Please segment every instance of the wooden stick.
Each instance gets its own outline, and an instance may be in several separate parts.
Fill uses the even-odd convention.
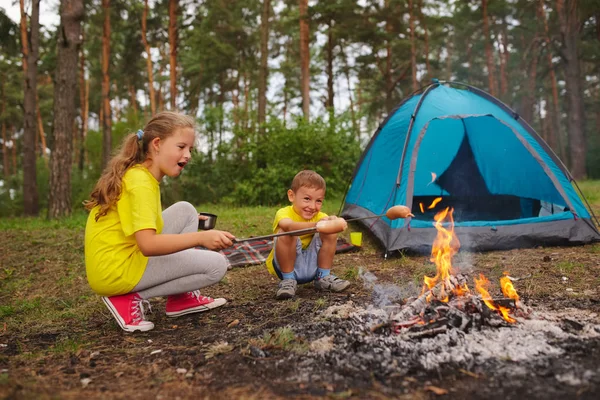
[[[466,278],[460,274],[456,276],[451,276],[448,286],[444,281],[438,282],[434,287],[426,291],[410,304],[406,305],[403,309],[392,318],[395,321],[404,321],[409,320],[411,316],[420,314],[426,307],[428,303],[427,298],[431,294],[436,300],[443,290],[447,293],[445,294],[450,296],[452,291],[455,287],[464,285],[466,282]]]

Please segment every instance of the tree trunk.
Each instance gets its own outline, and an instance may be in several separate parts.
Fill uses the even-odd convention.
[[[43,125],[39,103],[39,96],[36,90],[36,118],[38,127],[38,131],[40,140],[40,155],[44,160],[46,166],[48,166],[47,147],[46,138]]]
[[[561,160],[566,164],[565,152],[562,143],[562,138],[559,119],[560,115],[558,88],[557,80],[555,72],[555,67],[553,62],[552,45],[550,39],[549,29],[544,7],[544,0],[539,0],[538,7],[538,16],[543,21],[544,27],[544,37],[546,56],[549,70],[552,93],[552,104],[546,107],[550,117],[548,125],[548,135],[547,139],[550,146],[558,155]]]
[[[490,36],[489,21],[487,11],[487,0],[482,0],[483,20],[484,33],[485,49],[486,58],[488,73],[488,81],[489,91],[492,96],[496,96],[495,72],[491,40]]]
[[[2,140],[2,146],[3,168],[3,175],[6,181],[10,174],[9,160],[10,161],[7,144],[6,127],[6,122],[4,116],[6,109],[6,103],[4,89],[4,76],[2,76],[0,82],[0,98],[1,104],[0,115],[2,118],[1,130]]]
[[[390,0],[385,0],[386,19],[385,28],[387,36],[386,41],[386,61],[384,70],[381,71],[385,81],[386,95],[386,112],[389,114],[395,106],[392,94],[393,90],[392,67],[392,46],[391,48],[393,29],[391,19],[392,10],[390,8]]]
[[[416,50],[415,35],[414,11],[413,8],[413,0],[408,0],[409,10],[409,20],[410,34],[411,56],[411,68],[412,88],[413,92],[417,90],[419,86],[417,80]]]
[[[75,102],[77,87],[78,60],[79,48],[81,41],[81,23],[83,19],[84,11],[83,0],[62,0],[60,7],[60,19],[59,34],[57,40],[57,63],[54,87],[54,102],[53,143],[51,155],[48,218],[58,218],[71,214],[71,178],[73,131],[75,116]]]
[[[17,138],[16,127],[13,125],[10,130],[11,131],[12,151],[12,171],[15,175],[17,172]]]
[[[81,51],[80,58],[79,82],[80,96],[80,106],[81,128],[79,134],[79,148],[75,150],[78,152],[78,170],[83,172],[85,160],[85,140],[88,127],[89,97],[89,81],[85,77],[85,53],[83,47],[83,43],[85,39],[84,34],[84,30],[82,30],[80,50]]]
[[[163,42],[158,47],[160,56],[158,76],[159,78],[158,84],[157,101],[157,107],[158,105],[157,112],[163,111],[165,107],[164,103],[163,84],[160,78],[162,78],[164,73],[164,60],[166,60],[166,51]]]
[[[156,112],[156,99],[154,90],[153,71],[151,56],[151,52],[149,44],[147,40],[147,26],[148,4],[148,0],[144,0],[144,7],[142,15],[142,40],[146,53],[146,63],[148,78],[148,83],[150,103],[151,113],[153,116]]]
[[[344,49],[344,43],[340,43],[340,49],[341,55],[344,65],[344,72],[346,79],[348,88],[349,106],[351,118],[352,125],[353,129],[356,134],[356,140],[360,143],[360,130],[356,118],[355,108],[353,98],[351,87],[350,70],[349,64]]]
[[[178,39],[177,24],[178,4],[178,0],[169,0],[169,35],[170,57],[170,80],[171,110],[177,110],[176,102],[177,98],[177,88],[176,84],[177,76],[177,47]]]
[[[268,49],[269,36],[270,0],[263,0],[260,31],[260,60],[258,80],[258,113],[257,117],[258,129],[257,145],[259,150],[256,157],[257,167],[261,169],[266,167],[266,163],[264,154],[262,150],[265,140],[266,105],[267,104],[266,91],[268,76],[268,56],[269,48]]]
[[[21,30],[23,61],[24,83],[24,97],[23,104],[24,112],[23,147],[23,189],[24,211],[24,215],[36,216],[39,212],[39,204],[37,184],[36,161],[36,150],[35,146],[37,131],[36,109],[37,87],[37,66],[39,46],[39,0],[32,0],[32,9],[29,32],[27,32],[27,23],[24,8],[24,0],[20,0],[21,14]]]
[[[326,68],[327,82],[327,91],[326,108],[332,113],[334,109],[334,80],[335,80],[333,68],[334,58],[333,52],[335,44],[334,45],[333,28],[334,20],[330,19],[328,27],[328,39],[326,49],[326,60],[327,64]]]
[[[101,90],[102,116],[103,150],[102,169],[104,169],[110,160],[112,149],[112,119],[110,105],[110,77],[109,73],[110,57],[110,39],[111,35],[110,14],[110,0],[102,0],[102,6],[104,13],[104,17],[102,43],[102,86]]]
[[[585,137],[583,100],[582,95],[582,88],[578,50],[579,31],[579,21],[577,5],[577,0],[557,0],[557,11],[559,18],[562,41],[562,53],[565,64],[565,76],[568,106],[567,126],[570,158],[570,171],[574,178],[580,180],[586,178],[586,159],[587,147]]]
[[[135,116],[137,116],[138,111],[136,95],[136,91],[134,86],[132,83],[128,83],[128,90],[130,98],[130,105]]]
[[[310,114],[310,72],[309,68],[310,62],[309,36],[308,5],[308,0],[299,0],[300,28],[300,52],[301,76],[302,109],[303,109],[304,118],[308,121]]]
[[[531,61],[529,68],[524,68],[525,71],[529,71],[525,75],[525,84],[527,88],[526,92],[523,94],[523,98],[520,115],[523,119],[530,124],[533,124],[534,108],[536,101],[536,82],[538,59],[538,53],[536,48],[537,36],[533,42],[531,49],[530,56]]]
[[[447,80],[450,81],[452,80],[452,60],[454,45],[454,36],[455,35],[451,34],[447,43],[446,68]],[[470,56],[470,45],[467,45],[467,63],[469,63],[470,63],[469,54]],[[470,68],[470,64],[469,64],[469,68]]]
[[[418,6],[420,23],[422,26],[424,31],[425,51],[425,56],[424,54],[426,65],[426,74],[425,76],[427,80],[429,79],[431,70],[430,66],[429,55],[430,51],[429,46],[429,41],[428,28],[427,23],[422,11],[423,7],[423,3],[422,0],[418,0]]]
[[[267,101],[266,96],[266,89],[268,77],[268,53],[269,29],[270,7],[270,0],[263,0],[263,4],[261,17],[260,38],[260,62],[258,80],[258,111],[259,139],[264,135],[264,124],[266,121],[266,105]]]
[[[500,43],[502,49],[501,56],[501,65],[502,69],[501,74],[501,95],[503,96],[507,93],[508,89],[508,78],[509,58],[507,26],[506,21],[506,17],[502,17],[502,33]]]

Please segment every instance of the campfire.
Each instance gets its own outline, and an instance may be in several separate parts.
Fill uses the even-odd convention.
[[[506,271],[500,281],[500,287],[504,297],[494,298],[489,294],[491,283],[482,273],[473,279],[476,292],[472,292],[467,283],[468,277],[454,270],[452,264],[452,259],[460,247],[460,242],[454,231],[453,209],[447,208],[437,213],[434,218],[437,236],[432,246],[431,260],[436,266],[436,275],[432,277],[425,276],[422,292],[416,299],[408,299],[404,307],[392,319],[392,326],[395,332],[405,334],[409,337],[431,336],[455,328],[466,332],[472,329],[480,330],[482,326],[506,326],[517,323],[516,316],[525,317],[530,313],[519,300],[519,296]],[[441,199],[436,199],[428,208],[433,208]]]

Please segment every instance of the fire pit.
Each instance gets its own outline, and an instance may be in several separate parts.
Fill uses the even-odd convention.
[[[472,292],[467,283],[468,277],[453,270],[452,259],[460,247],[460,243],[454,231],[453,210],[447,208],[434,216],[435,224],[438,233],[432,247],[431,261],[436,264],[436,275],[432,277],[425,276],[422,292],[416,299],[408,299],[405,306],[391,318],[390,322],[395,333],[403,333],[410,337],[430,336],[444,332],[452,327],[466,332],[472,329],[480,330],[483,325],[496,326],[505,326],[518,322],[511,314],[525,317],[531,313],[519,300],[519,296],[507,273],[501,278],[500,283],[504,298],[495,299],[489,294],[490,282],[482,273],[474,281],[477,295]]]

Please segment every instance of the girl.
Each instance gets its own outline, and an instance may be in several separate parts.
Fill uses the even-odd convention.
[[[224,256],[214,251],[193,249],[199,245],[211,250],[219,250],[231,246],[234,237],[231,233],[217,230],[197,231],[199,215],[193,206],[186,202],[179,202],[161,212],[159,183],[165,175],[172,177],[178,176],[189,161],[195,140],[194,121],[191,117],[172,112],[161,112],[152,118],[144,129],[126,136],[119,152],[108,164],[85,205],[90,212],[85,230],[85,257],[87,277],[91,288],[100,295],[122,329],[129,332],[152,330],[155,324],[145,319],[144,303],[149,307],[148,298],[167,295],[166,314],[170,317],[209,310],[225,304],[227,300],[220,298],[214,299],[200,295],[198,289],[220,282],[227,269],[227,262]]]

